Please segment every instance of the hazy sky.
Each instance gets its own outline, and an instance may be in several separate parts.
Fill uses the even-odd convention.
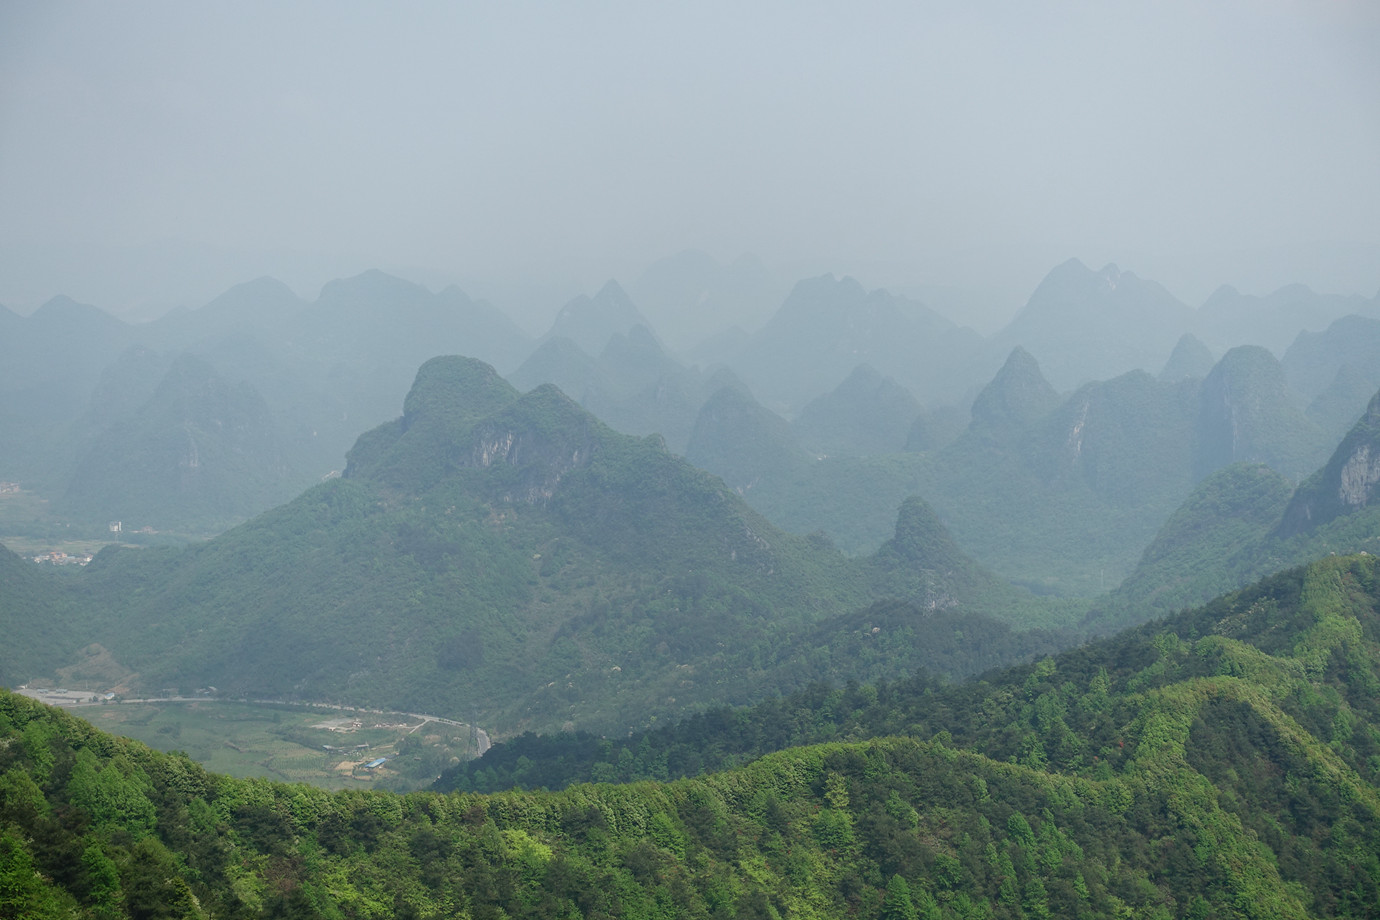
[[[0,301],[23,310],[62,290],[114,309],[144,300],[208,297],[232,282],[273,270],[299,285],[379,265],[433,284],[449,278],[496,290],[523,277],[592,289],[610,275],[629,280],[652,259],[697,247],[725,261],[750,251],[782,270],[853,272],[871,286],[953,285],[987,292],[989,314],[1011,313],[1048,268],[1073,255],[1096,267],[1111,259],[1196,304],[1220,281],[1260,294],[1288,280],[1370,295],[1380,289],[1380,8],[1370,0],[1134,2],[650,3],[80,3],[10,0],[0,6],[0,249]],[[180,263],[163,278],[115,278],[124,250]]]

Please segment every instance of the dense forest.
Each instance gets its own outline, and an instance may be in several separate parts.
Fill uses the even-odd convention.
[[[881,917],[1380,917],[1380,570],[1373,556],[1333,558],[1279,575],[1166,622],[949,689],[925,678],[879,687],[820,689],[755,710],[721,713],[606,753],[616,756],[568,774],[626,772],[685,773],[684,778],[617,785],[580,783],[558,791],[471,793],[340,793],[211,775],[187,759],[102,734],[74,717],[5,693],[0,699],[0,917]],[[686,764],[679,746],[693,741],[705,754],[699,765]]]

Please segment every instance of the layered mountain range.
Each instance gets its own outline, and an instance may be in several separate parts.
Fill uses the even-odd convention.
[[[4,311],[0,353],[0,475],[56,503],[65,522],[101,525],[111,518],[158,529],[211,533],[268,507],[337,469],[358,432],[393,416],[418,364],[439,353],[466,354],[491,363],[523,389],[552,382],[615,429],[636,435],[661,434],[674,452],[687,452],[701,410],[724,386],[733,386],[800,427],[802,448],[819,456],[938,450],[964,432],[972,402],[1018,346],[1030,354],[1058,392],[1139,368],[1180,378],[1203,376],[1213,358],[1242,343],[1283,350],[1287,328],[1299,339],[1279,356],[1291,401],[1321,432],[1321,451],[1347,431],[1380,382],[1376,358],[1380,309],[1375,300],[1317,295],[1297,286],[1257,299],[1224,289],[1197,311],[1177,302],[1159,286],[1111,266],[1095,273],[1073,259],[1053,270],[1006,329],[986,340],[915,301],[830,276],[802,280],[786,296],[751,258],[726,267],[690,252],[652,267],[633,287],[645,310],[616,282],[566,303],[539,341],[527,337],[497,309],[452,288],[437,293],[376,271],[330,283],[309,303],[270,278],[240,285],[198,310],[178,310],[154,322],[130,326],[93,307],[57,298],[27,318]],[[244,428],[243,409],[230,397],[189,401],[176,413],[166,407],[170,368],[189,366],[184,356],[199,360],[209,389],[264,404],[256,436],[226,434]],[[686,329],[736,318],[748,328],[713,336],[690,348]],[[157,495],[160,481],[182,481],[191,499],[179,513]],[[889,527],[872,520],[867,540],[834,533],[849,547],[876,546]],[[663,327],[676,330],[674,350],[657,333]],[[25,525],[37,534],[54,529],[40,521]],[[156,445],[186,442],[181,453]]]

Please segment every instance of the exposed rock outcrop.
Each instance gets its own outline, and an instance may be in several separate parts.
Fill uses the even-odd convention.
[[[1289,536],[1309,530],[1380,501],[1380,391],[1371,399],[1366,412],[1343,440],[1326,465],[1297,489],[1287,508],[1277,533],[1282,536]]]

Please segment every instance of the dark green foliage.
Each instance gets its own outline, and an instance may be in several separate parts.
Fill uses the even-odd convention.
[[[1261,538],[1279,519],[1292,491],[1290,483],[1267,466],[1255,464],[1236,464],[1218,471],[1199,484],[1180,508],[1168,520],[1142,555],[1139,566],[1114,592],[1097,603],[1089,618],[1105,631],[1145,617],[1149,610],[1164,615],[1238,586],[1259,574],[1260,559],[1253,554],[1241,554],[1242,546],[1257,546]]]

